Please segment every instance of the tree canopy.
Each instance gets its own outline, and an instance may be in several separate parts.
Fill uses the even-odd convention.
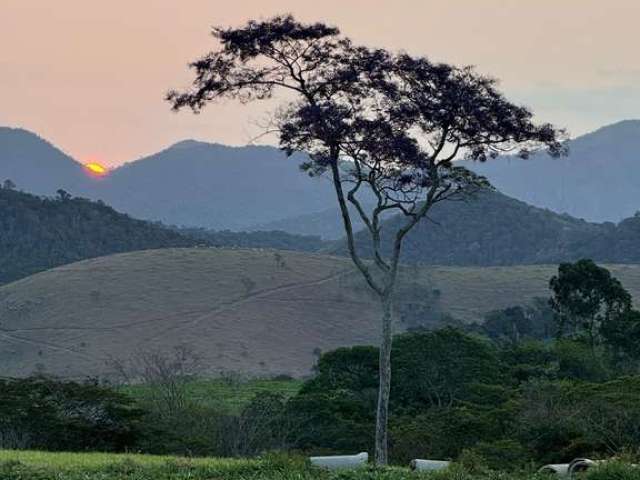
[[[516,151],[524,158],[537,147],[546,146],[553,156],[563,153],[562,132],[547,124],[537,125],[529,109],[511,103],[498,91],[495,80],[478,74],[470,67],[458,67],[417,57],[356,45],[336,28],[321,23],[307,24],[296,21],[292,16],[278,16],[262,21],[251,21],[238,28],[214,28],[213,34],[220,47],[190,64],[196,72],[192,87],[183,92],[171,91],[167,97],[175,110],[189,106],[197,113],[208,103],[228,98],[246,102],[271,98],[277,90],[285,90],[290,96],[272,118],[272,128],[278,132],[281,147],[289,155],[304,151],[310,159],[302,168],[312,175],[328,174],[333,184],[343,221],[350,257],[371,288],[379,297],[382,307],[379,398],[376,425],[376,463],[387,463],[387,425],[390,384],[393,302],[403,239],[436,203],[490,187],[487,180],[452,162],[461,157],[484,161],[503,152]],[[369,232],[373,253],[373,265],[366,264],[356,246],[349,204],[353,207]],[[402,214],[405,221],[392,233],[393,247],[386,258],[381,249],[382,216],[390,213]],[[373,208],[365,208],[362,201],[364,194],[374,198]]]
[[[551,278],[550,285],[553,295],[551,301],[551,305],[555,312],[558,324],[558,335],[561,336],[567,333],[587,335],[590,344],[593,348],[601,339],[602,328],[616,321],[631,309],[631,296],[618,280],[605,268],[597,265],[591,260],[585,259],[572,263],[561,263],[558,269],[558,275]]]

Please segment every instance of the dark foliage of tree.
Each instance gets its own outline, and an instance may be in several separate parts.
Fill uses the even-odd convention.
[[[136,250],[172,247],[185,247],[197,245],[197,240],[188,238],[166,228],[147,222],[133,219],[116,211],[100,202],[94,202],[80,198],[71,198],[67,192],[61,190],[56,198],[43,198],[3,187],[0,191],[0,284],[8,282],[57,266],[93,257]]]
[[[391,404],[392,425],[397,425],[393,419],[430,412],[450,413],[449,420],[465,418],[471,420],[471,410],[466,415],[461,409],[468,405],[475,405],[481,410],[484,404],[500,403],[505,400],[502,385],[504,381],[498,350],[488,341],[471,336],[454,329],[448,328],[439,331],[404,334],[396,338],[392,367],[392,389],[394,393]],[[368,450],[374,433],[373,426],[378,379],[378,350],[373,347],[340,348],[322,356],[319,361],[316,376],[304,385],[299,395],[290,401],[289,408],[302,419],[296,445],[301,448],[337,451]],[[484,418],[468,423],[465,429],[488,420]],[[433,422],[440,422],[434,415]]]
[[[566,263],[560,264],[557,275],[552,277],[549,284],[552,291],[551,305],[554,310],[558,324],[558,335],[562,336],[568,332],[572,334],[586,335],[590,345],[593,349],[601,340],[603,328],[616,329],[608,325],[616,321],[631,309],[632,300],[631,296],[618,280],[610,274],[608,270],[595,264],[592,260],[583,259],[573,263]]]
[[[25,379],[0,379],[0,448],[21,448],[70,451],[92,450],[111,451],[123,451],[134,446],[139,441],[140,423],[143,413],[134,403],[132,399],[111,389],[92,382],[79,383],[68,381],[60,381],[43,377],[33,377]]]
[[[485,316],[482,324],[474,323],[464,327],[466,331],[481,333],[495,341],[515,345],[527,340],[546,340],[552,338],[556,332],[556,326],[553,312],[547,299],[536,296],[531,305],[523,306],[518,305],[499,310],[488,312]]]
[[[403,464],[415,457],[462,459],[470,455],[486,466],[501,469],[516,469],[529,463],[560,463],[579,457],[595,457],[610,456],[635,447],[640,440],[638,396],[640,392],[639,376],[625,376],[625,371],[617,369],[603,350],[593,355],[588,344],[574,340],[493,344],[486,339],[448,328],[440,331],[405,334],[397,338],[392,374],[394,395],[391,404],[390,431],[390,458],[394,463]],[[300,421],[294,424],[301,432],[293,445],[312,453],[367,450],[373,437],[371,406],[375,400],[377,348],[355,347],[328,352],[319,359],[317,376],[308,381],[288,405],[289,415],[298,416]]]
[[[614,356],[617,361],[623,362],[630,359],[635,360],[640,359],[640,311],[634,310],[627,310],[620,315],[612,322],[608,322],[602,325],[600,332],[604,341],[611,349]]]

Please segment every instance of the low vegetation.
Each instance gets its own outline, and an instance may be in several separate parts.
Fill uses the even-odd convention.
[[[240,375],[229,374],[215,379],[197,379],[189,381],[185,384],[185,392],[188,398],[203,405],[219,408],[229,413],[238,413],[251,402],[254,397],[269,394],[282,395],[285,399],[296,395],[304,381],[286,376],[262,379],[243,379]],[[142,400],[152,394],[150,385],[144,384],[126,385],[121,390],[136,399]]]
[[[210,480],[214,479],[235,480],[542,480],[550,478],[527,469],[507,474],[475,467],[470,463],[457,464],[444,471],[434,472],[413,472],[405,468],[392,467],[382,468],[366,467],[349,471],[329,472],[311,467],[303,458],[272,454],[256,459],[193,458],[128,454],[82,453],[54,453],[31,451],[0,451],[0,477],[4,480],[101,480],[185,480]],[[589,471],[583,478],[587,480],[636,480],[640,477],[637,470],[627,463],[615,462]]]

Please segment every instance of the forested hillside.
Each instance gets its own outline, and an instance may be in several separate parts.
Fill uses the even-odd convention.
[[[126,251],[171,247],[193,246],[196,241],[161,226],[130,218],[101,203],[79,198],[72,198],[62,190],[56,198],[43,198],[6,188],[0,188],[0,285],[46,269],[84,259]]]
[[[464,201],[454,201],[439,203],[433,208],[429,219],[424,220],[406,237],[403,257],[406,262],[443,265],[507,265],[555,263],[583,258],[591,258],[597,261],[612,263],[640,263],[640,216],[631,217],[617,224],[609,223],[597,224],[534,207],[496,192],[487,192]],[[398,216],[386,221],[386,227],[382,230],[384,247],[388,255],[392,240],[385,236],[385,231],[395,231],[396,223],[406,221]],[[367,233],[361,231],[357,236],[357,242],[362,250],[370,253],[370,240]],[[342,243],[336,250],[337,254],[346,252]]]

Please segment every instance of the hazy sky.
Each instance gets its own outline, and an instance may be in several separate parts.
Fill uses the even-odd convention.
[[[244,144],[261,132],[258,124],[268,104],[241,107],[233,103],[211,106],[198,117],[187,111],[173,114],[162,98],[169,88],[186,86],[191,78],[186,63],[216,46],[209,34],[211,25],[238,25],[247,20],[291,12],[303,20],[332,22],[357,42],[406,51],[457,64],[474,64],[480,71],[500,78],[502,88],[512,99],[530,106],[540,118],[568,128],[574,136],[624,118],[640,118],[640,0],[325,0],[0,0],[0,125],[23,127],[38,133],[81,161],[97,160],[113,166],[146,155],[187,137],[230,144]]]

